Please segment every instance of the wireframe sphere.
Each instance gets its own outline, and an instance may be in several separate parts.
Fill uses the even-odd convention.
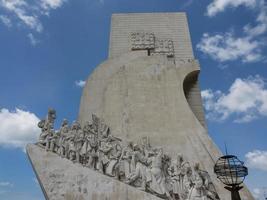
[[[235,186],[239,185],[243,182],[245,178],[248,174],[248,170],[247,167],[245,167],[243,162],[239,160],[236,156],[232,155],[227,155],[220,157],[217,161],[214,167],[214,171],[220,181],[226,185],[231,186]]]

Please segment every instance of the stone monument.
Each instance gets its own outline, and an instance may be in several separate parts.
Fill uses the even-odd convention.
[[[182,200],[230,200],[230,195],[219,181],[213,171],[214,164],[222,154],[208,135],[198,84],[199,64],[193,54],[187,21],[185,13],[139,13],[137,14],[113,14],[112,18],[109,51],[109,58],[97,67],[87,80],[82,96],[78,120],[70,125],[67,120],[63,120],[61,127],[57,132],[53,126],[56,115],[56,110],[49,109],[47,117],[38,124],[41,129],[40,137],[37,144],[27,146],[27,153],[45,195],[46,199],[91,200],[146,200],[159,199]],[[242,200],[254,200],[251,194],[245,186],[240,192]]]

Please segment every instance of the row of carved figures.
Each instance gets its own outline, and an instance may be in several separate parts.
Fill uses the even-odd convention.
[[[86,122],[82,128],[78,121],[69,126],[68,121],[64,119],[60,128],[58,131],[54,131],[54,121],[56,117],[56,111],[50,108],[46,119],[40,121],[38,125],[41,131],[38,145],[49,151],[56,153],[62,157],[81,164],[91,169],[96,170],[104,174],[115,178],[118,180],[164,199],[178,200],[215,200],[219,199],[214,187],[207,172],[200,169],[199,164],[195,164],[192,168],[189,162],[185,161],[182,155],[178,154],[174,159],[163,153],[163,148],[155,148],[151,146],[148,137],[142,137],[138,143],[128,142],[125,146],[121,139],[112,135],[108,126],[95,115],[92,115],[92,123]]]

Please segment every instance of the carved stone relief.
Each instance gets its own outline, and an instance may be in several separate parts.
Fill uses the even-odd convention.
[[[174,55],[174,48],[173,41],[169,39],[165,40],[160,40],[156,39],[155,42],[155,49],[151,51],[151,55],[160,54],[165,55],[169,57],[173,57]]]
[[[137,32],[135,32],[130,34],[131,44],[131,50],[143,50],[154,49],[155,47],[155,37],[153,33]]]
[[[164,153],[162,148],[153,147],[148,137],[143,137],[137,142],[130,141],[126,144],[119,138],[112,135],[108,126],[99,118],[95,115],[92,116],[92,123],[87,122],[82,128],[78,122],[74,122],[70,127],[68,121],[64,118],[60,130],[54,131],[53,126],[56,114],[55,110],[51,111],[50,109],[47,117],[37,125],[41,128],[41,132],[38,144],[40,147],[57,154],[63,158],[71,160],[75,163],[79,163],[90,169],[114,178],[136,188],[153,194],[163,199],[178,200],[218,200],[219,198],[214,186],[210,180],[208,172],[200,169],[199,164],[192,165],[184,159],[182,155],[177,153],[175,157],[171,157]]]
[[[140,32],[132,32],[134,33],[130,33],[131,49],[132,50],[148,50],[148,54],[151,55],[159,55],[157,54],[165,55],[169,57],[174,57],[174,48],[173,41],[170,39],[164,39],[164,40],[156,38],[154,33]]]

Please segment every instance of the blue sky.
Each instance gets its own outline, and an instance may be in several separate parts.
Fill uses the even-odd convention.
[[[237,155],[249,168],[249,175],[245,181],[257,199],[263,199],[263,191],[267,186],[267,66],[266,49],[267,41],[267,6],[265,0],[203,0],[199,1],[195,0],[0,0],[0,102],[0,199],[9,200],[17,199],[24,200],[40,200],[44,199],[26,155],[23,151],[25,144],[36,141],[39,133],[36,123],[46,115],[48,107],[54,107],[57,111],[57,127],[63,118],[68,118],[70,122],[77,118],[83,83],[95,67],[107,58],[109,37],[110,19],[112,13],[127,12],[177,12],[182,11],[187,13],[194,53],[201,65],[200,83],[209,132],[212,138],[223,152],[225,142],[228,148],[228,152]]]

